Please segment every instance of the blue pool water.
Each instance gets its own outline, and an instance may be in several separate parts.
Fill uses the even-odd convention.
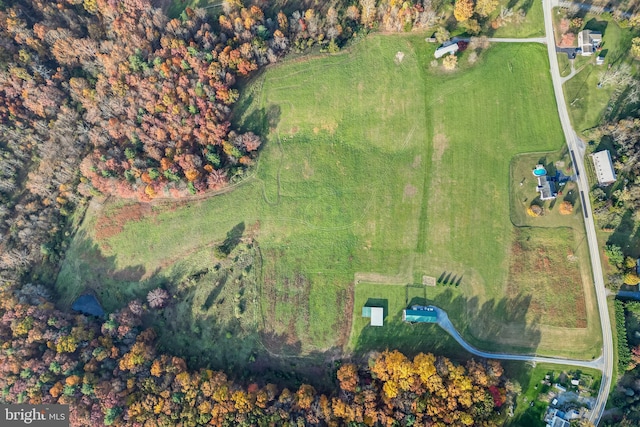
[[[546,170],[543,168],[537,168],[533,170],[533,174],[536,176],[542,176],[546,175]]]

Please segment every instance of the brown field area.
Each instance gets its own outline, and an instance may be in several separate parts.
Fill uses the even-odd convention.
[[[526,318],[528,322],[538,319],[543,325],[571,328],[586,328],[587,319],[582,280],[578,263],[574,258],[574,245],[573,230],[564,228],[539,229],[534,232],[527,228],[518,228],[515,233],[514,241],[512,245],[507,292],[508,296],[530,295],[531,299]]]

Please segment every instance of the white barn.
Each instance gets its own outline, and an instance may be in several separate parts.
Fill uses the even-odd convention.
[[[598,152],[591,155],[594,165],[599,185],[604,186],[608,186],[616,181],[616,176],[614,168],[609,150],[605,150]]]
[[[435,51],[434,55],[436,59],[438,59],[445,55],[450,54],[455,54],[459,49],[459,47],[457,43],[452,43],[450,44],[444,45],[440,47]]]

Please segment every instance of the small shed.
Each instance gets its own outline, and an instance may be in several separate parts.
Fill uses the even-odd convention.
[[[384,311],[383,307],[373,307],[363,306],[362,309],[362,317],[366,318],[370,318],[370,326],[384,326]]]

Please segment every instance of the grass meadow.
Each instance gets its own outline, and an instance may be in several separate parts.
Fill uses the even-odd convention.
[[[545,46],[530,44],[492,46],[472,67],[462,57],[463,69],[449,74],[430,65],[435,47],[416,35],[372,35],[340,54],[292,60],[266,69],[246,86],[235,113],[239,127],[269,135],[251,175],[231,192],[203,200],[134,206],[112,201],[90,208],[64,263],[56,285],[63,303],[68,303],[86,287],[101,288],[107,309],[116,308],[132,296],[143,297],[148,289],[160,283],[170,288],[194,271],[210,268],[221,260],[205,250],[223,241],[230,230],[241,225],[258,249],[258,296],[253,304],[262,315],[258,327],[268,352],[292,355],[340,351],[346,345],[355,353],[403,344],[406,349],[457,351],[446,335],[434,328],[416,338],[411,327],[397,324],[397,313],[391,313],[394,330],[383,336],[368,334],[356,318],[363,298],[388,298],[395,308],[407,298],[403,287],[399,297],[388,285],[420,283],[423,276],[456,278],[454,286],[434,288],[433,301],[445,309],[465,338],[478,347],[570,356],[591,356],[598,341],[585,343],[584,329],[570,327],[578,311],[567,309],[565,323],[549,320],[550,311],[540,306],[535,318],[528,314],[534,293],[550,299],[559,291],[555,288],[509,287],[516,229],[511,222],[510,164],[518,153],[558,150],[564,143],[550,81]],[[562,257],[567,243],[534,228],[527,232]],[[367,297],[356,282],[388,290]],[[565,265],[559,259],[546,275],[563,277]],[[207,320],[223,323],[223,311]],[[400,64],[393,60],[399,50],[405,54]],[[180,316],[197,316],[182,309]],[[578,214],[575,227],[582,227]]]

